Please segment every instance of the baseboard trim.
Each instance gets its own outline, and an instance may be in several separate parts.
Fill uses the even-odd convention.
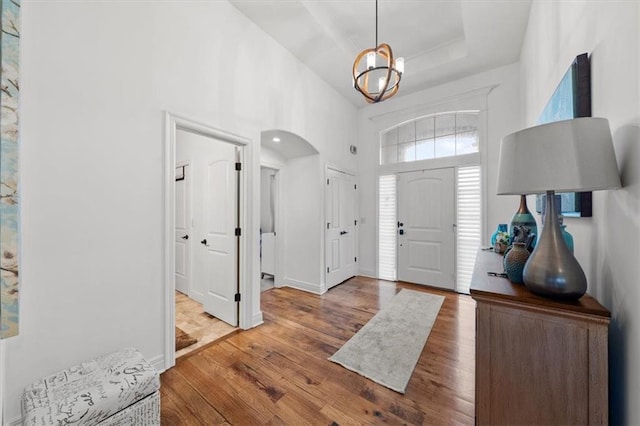
[[[360,268],[357,275],[358,275],[370,278],[378,279],[376,271],[371,269],[366,269]]]
[[[22,417],[19,417],[9,422],[9,426],[20,426],[23,424],[23,420]]]
[[[310,283],[285,277],[283,281],[285,286],[289,287],[308,292],[319,295],[324,294],[323,285]]]
[[[264,323],[262,311],[258,311],[260,312],[254,314],[252,317],[252,323],[251,328],[258,326]]]
[[[165,363],[165,358],[163,354],[162,354],[147,360],[157,371],[161,373],[167,370]]]

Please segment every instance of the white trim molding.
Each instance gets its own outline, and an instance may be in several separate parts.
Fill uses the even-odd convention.
[[[165,302],[164,313],[165,318],[164,325],[164,356],[153,358],[154,366],[161,371],[171,368],[175,363],[175,250],[174,241],[175,189],[176,131],[180,129],[233,144],[240,148],[243,165],[240,177],[240,226],[243,231],[240,237],[240,262],[239,286],[242,297],[239,303],[239,328],[246,329],[256,326],[251,309],[253,296],[251,290],[254,273],[251,266],[251,255],[253,248],[253,240],[250,236],[255,235],[251,222],[252,212],[252,187],[250,183],[252,178],[253,151],[250,139],[220,130],[210,125],[170,113],[165,111],[165,151],[163,181],[164,205],[163,230],[164,253],[163,258],[164,298]],[[159,368],[163,360],[164,367]]]
[[[6,356],[5,341],[0,338],[0,425],[5,423],[4,400],[6,392],[5,393],[6,379]]]
[[[283,281],[285,286],[312,293],[314,294],[321,295],[325,293],[326,289],[324,285],[320,284],[315,284],[293,279],[285,277]]]

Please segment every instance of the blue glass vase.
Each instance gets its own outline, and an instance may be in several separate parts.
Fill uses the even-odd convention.
[[[530,230],[528,234],[533,234],[536,236],[533,240],[531,246],[531,250],[535,247],[537,239],[538,234],[537,225],[536,221],[534,217],[530,212],[527,206],[526,199],[526,195],[521,195],[520,203],[520,207],[513,217],[510,225],[509,230],[510,241],[514,241],[514,227],[517,226],[526,227]]]
[[[495,245],[498,233],[501,232],[508,232],[508,229],[507,224],[499,224],[495,232],[492,234],[490,242],[492,247]]]

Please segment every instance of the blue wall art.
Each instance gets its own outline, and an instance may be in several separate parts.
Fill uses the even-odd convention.
[[[538,119],[538,124],[543,124],[580,117],[591,117],[591,91],[590,68],[588,57],[585,53],[577,56],[563,77]],[[591,192],[578,192],[576,193],[558,193],[561,197],[561,212],[564,216],[577,217],[592,217],[592,199]],[[544,202],[544,196],[538,195],[536,199],[536,211],[540,213]]]
[[[19,143],[18,132],[19,102],[19,84],[20,12],[20,0],[0,0],[1,25],[0,42],[1,75],[0,91],[0,130],[1,134],[0,149],[0,339],[18,335],[19,313],[19,203],[18,169]]]

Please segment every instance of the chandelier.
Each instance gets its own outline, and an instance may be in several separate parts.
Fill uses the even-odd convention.
[[[387,99],[393,96],[397,93],[402,75],[404,72],[404,58],[400,57],[394,60],[393,54],[390,46],[385,43],[378,44],[378,1],[376,0],[376,37],[375,44],[377,47],[363,50],[356,58],[353,65],[353,80],[354,88],[363,95],[368,103],[376,103]]]

